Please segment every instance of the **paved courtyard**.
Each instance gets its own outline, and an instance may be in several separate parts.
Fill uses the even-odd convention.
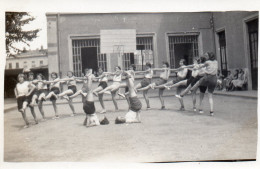
[[[215,96],[215,117],[209,116],[208,96],[205,97],[205,114],[200,114],[192,112],[192,104],[190,96],[184,98],[186,109],[184,112],[178,111],[179,105],[177,99],[172,97],[165,97],[166,110],[159,110],[160,103],[158,98],[151,98],[150,102],[152,109],[147,111],[145,103],[141,98],[143,104],[142,117],[142,123],[129,125],[123,124],[118,125],[114,124],[114,119],[125,114],[127,105],[125,100],[119,100],[118,103],[120,110],[117,112],[113,112],[114,108],[112,101],[104,102],[109,112],[105,114],[110,121],[109,125],[87,128],[82,125],[85,117],[82,108],[82,103],[75,103],[77,115],[73,117],[69,117],[71,112],[68,104],[59,104],[58,108],[61,115],[61,119],[53,120],[51,119],[54,114],[52,106],[48,104],[44,108],[48,121],[42,121],[37,125],[33,125],[29,128],[23,129],[24,122],[20,113],[15,110],[10,111],[4,114],[4,161],[11,162],[36,162],[59,161],[92,162],[108,161],[111,162],[154,162],[177,161],[231,160],[238,159],[256,159],[257,133],[257,100],[235,97],[219,96]],[[28,109],[27,115],[31,123],[35,123]],[[99,102],[95,102],[97,111],[101,110]],[[36,113],[39,119],[41,119],[41,115],[36,107]],[[104,115],[98,113],[99,119],[103,118]]]

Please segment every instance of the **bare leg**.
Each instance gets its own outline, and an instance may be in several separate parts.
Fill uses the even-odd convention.
[[[111,90],[115,87],[112,85],[110,86],[109,86],[106,88],[99,92],[98,93],[98,94],[102,94],[107,91],[110,90]]]
[[[149,99],[147,95],[148,91],[149,90],[145,90],[144,92],[143,90],[143,95],[145,99],[147,106],[147,108],[150,108]]]
[[[184,111],[185,109],[183,99],[182,97],[179,98],[178,96],[178,99],[181,105],[180,111]],[[177,94],[179,95],[180,94],[182,89],[181,88],[177,88]]]
[[[190,90],[192,87],[190,84],[185,90],[181,92],[180,96],[182,97],[186,95]],[[195,90],[197,90],[196,88]]]
[[[56,96],[56,95],[53,91],[49,93],[45,98],[46,100],[51,98],[52,96]]]
[[[38,122],[34,109],[34,107],[29,106],[31,113],[34,119],[36,124],[38,124]]]
[[[165,88],[165,86],[172,85],[173,85],[173,81],[172,80],[164,84],[156,86],[154,86],[155,90],[157,88]]]
[[[30,104],[30,106],[32,106],[36,105],[36,103],[37,95],[33,95],[32,100]]]
[[[56,103],[56,100],[52,100],[53,107],[55,112],[55,117],[59,117]]]
[[[22,116],[26,124],[27,125],[23,127],[27,127],[25,128],[29,127],[29,123],[26,116],[26,111],[24,110],[22,111],[21,112]]]
[[[205,93],[200,92],[200,99],[199,112],[202,113],[203,113],[203,109],[202,111],[203,106],[202,104],[203,102],[203,100]]]
[[[210,112],[213,113],[213,93],[208,93],[209,100],[210,106]]]
[[[102,109],[100,113],[106,113],[106,111],[103,99],[103,94],[99,94],[98,96],[100,104],[101,104]]]
[[[67,95],[73,94],[73,91],[69,89],[70,90],[67,90],[57,95],[60,97]]]
[[[152,85],[154,85],[154,83],[147,86],[136,90],[139,91],[144,91],[150,89]]]
[[[43,104],[42,106],[43,102],[42,100],[39,100],[38,107],[41,114],[44,120],[45,118],[45,114],[43,110]]]
[[[168,87],[170,87],[171,88],[185,85],[187,84],[187,80],[183,80],[183,81],[178,82]]]
[[[112,92],[114,93],[110,93],[112,94],[112,98],[115,108],[115,110],[118,110],[118,106],[115,98],[116,96],[116,92]]]
[[[26,126],[23,126],[27,128],[28,126],[29,128],[29,123],[27,118],[26,115],[26,111],[25,111],[28,104],[27,102],[23,102],[23,107],[20,111],[22,114],[22,116],[26,124]]]
[[[76,113],[75,112],[74,106],[72,102],[72,98],[71,100],[70,98],[68,102],[73,114],[72,113],[73,117]]]
[[[164,90],[163,89],[159,89],[159,98],[161,102],[162,107],[161,108],[161,109],[165,109],[164,101],[163,98],[163,94]]]
[[[192,92],[192,96],[193,104],[193,111],[196,111],[196,91],[198,90],[196,90]]]
[[[92,91],[94,92],[92,93],[98,92],[104,89],[100,86],[98,87]]]
[[[76,97],[81,94],[82,90],[78,90],[76,93],[68,97],[71,99],[75,98]]]

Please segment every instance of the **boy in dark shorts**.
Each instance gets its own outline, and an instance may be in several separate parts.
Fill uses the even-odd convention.
[[[140,101],[137,97],[137,95],[134,88],[134,81],[130,72],[124,72],[124,76],[125,75],[127,80],[127,84],[129,88],[129,94],[130,110],[126,113],[125,117],[117,117],[115,121],[116,124],[127,123],[139,123],[141,122],[140,115],[140,111],[142,107],[142,105]]]
[[[24,77],[24,73],[23,75],[22,73],[18,75],[18,79],[19,83],[18,82],[14,91],[17,99],[18,111],[22,113],[22,116],[26,124],[24,127],[24,128],[28,128],[29,126],[29,124],[28,119],[27,119],[25,110],[28,105],[30,101],[30,100],[29,96],[31,95],[35,88],[35,86],[31,83],[27,81],[25,81]],[[36,118],[35,114],[33,114],[34,110],[32,113],[35,121],[37,125],[38,122]]]

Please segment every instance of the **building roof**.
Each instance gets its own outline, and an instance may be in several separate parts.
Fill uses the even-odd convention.
[[[47,58],[48,54],[47,49],[41,49],[39,50],[29,50],[25,52],[14,55],[16,56],[11,57],[7,57],[6,60],[10,60],[14,59],[25,58],[38,57],[42,57],[46,56]]]

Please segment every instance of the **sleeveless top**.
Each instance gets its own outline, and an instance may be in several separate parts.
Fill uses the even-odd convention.
[[[37,90],[43,89],[47,89],[47,85],[43,82],[37,82],[36,86]]]
[[[192,77],[194,77],[198,76],[200,70],[199,69],[199,65],[198,64],[194,64],[194,66],[192,70]]]
[[[106,74],[103,78],[99,79],[100,82],[108,82],[108,78]]]
[[[151,68],[148,73],[147,71],[145,74],[145,78],[152,79],[153,75],[153,70]]]
[[[121,73],[120,75],[114,75],[113,80],[115,82],[121,82],[122,78],[122,77]]]
[[[164,71],[160,73],[160,78],[165,80],[169,80],[168,79],[170,75],[170,72],[169,71],[171,70],[165,69]]]
[[[67,81],[67,86],[76,86],[76,80],[74,79],[72,80]],[[73,77],[75,76],[71,77],[71,78],[75,78]]]
[[[54,87],[61,89],[60,88],[60,81],[56,82],[51,82],[50,87],[50,89]],[[59,78],[54,79],[57,80],[59,80]]]

